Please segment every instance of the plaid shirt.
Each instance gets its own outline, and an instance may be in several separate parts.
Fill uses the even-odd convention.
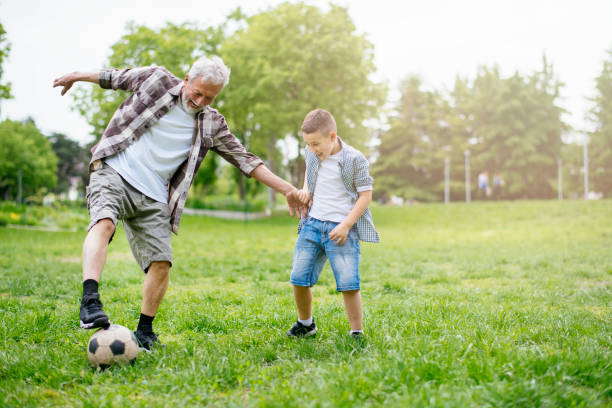
[[[364,191],[368,191],[373,189],[373,179],[369,174],[369,164],[367,160],[361,152],[345,143],[338,137],[342,147],[342,156],[339,164],[343,183],[347,192],[351,195],[353,206],[358,198],[358,193]],[[380,238],[374,226],[370,209],[368,207],[355,224],[360,240],[366,242],[380,242]],[[305,153],[307,186],[313,200],[318,172],[320,165],[320,161],[317,156],[306,146]],[[298,234],[301,230],[306,218],[301,218],[298,227]]]
[[[123,90],[133,92],[119,107],[110,121],[101,139],[92,149],[92,157],[90,163],[90,171],[99,168],[103,159],[124,150],[133,143],[149,128],[154,125],[179,102],[179,95],[184,82],[162,67],[143,67],[122,70],[114,69],[102,70],[99,75],[99,85],[104,89]],[[190,186],[204,158],[209,150],[213,150],[239,169],[248,177],[253,170],[264,162],[260,158],[248,152],[230,131],[224,117],[216,110],[207,106],[195,116],[192,144],[188,157],[179,167],[169,181],[168,192],[168,203],[171,214],[171,229],[176,235]]]

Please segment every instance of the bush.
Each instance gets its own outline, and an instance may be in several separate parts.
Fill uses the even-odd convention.
[[[26,205],[18,206],[10,202],[0,202],[0,226],[4,226],[8,224],[18,225],[41,226],[64,229],[85,229],[88,224],[88,215],[86,210],[79,205],[72,205],[68,206],[58,202],[54,202],[52,206],[44,206]]]

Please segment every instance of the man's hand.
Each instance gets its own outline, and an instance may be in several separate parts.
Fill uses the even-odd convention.
[[[298,195],[298,190],[294,189],[285,194],[289,208],[290,215],[293,217],[295,213],[299,217],[297,218],[302,218],[306,217],[307,211],[306,203],[305,205],[299,198]]]
[[[54,80],[53,85],[53,87],[63,86],[61,93],[62,96],[66,94],[66,93],[78,79],[76,75],[76,73],[72,72],[74,73],[67,74],[60,77]]]
[[[345,242],[347,237],[350,230],[351,229],[342,223],[339,223],[335,228],[330,231],[328,235],[329,235],[330,240],[334,241],[337,245],[344,245]]]
[[[59,86],[63,87],[61,93],[62,97],[72,86],[76,82],[81,81],[85,81],[95,83],[99,83],[99,74],[95,72],[73,72],[62,76],[54,80],[53,87],[57,87]]]

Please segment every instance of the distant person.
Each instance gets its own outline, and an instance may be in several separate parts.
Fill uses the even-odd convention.
[[[499,200],[501,197],[504,184],[505,184],[501,174],[502,173],[496,172],[493,179],[493,195],[495,199]]]
[[[310,206],[308,216],[300,221],[298,228],[299,235],[295,246],[290,281],[292,285],[299,319],[286,335],[294,337],[305,337],[315,335],[317,330],[312,313],[312,294],[310,288],[316,284],[325,262],[328,258],[336,281],[337,291],[342,292],[344,303],[353,337],[363,336],[359,267],[360,257],[360,241],[379,242],[379,236],[374,227],[371,214],[368,206],[372,198],[373,180],[369,174],[369,164],[362,153],[342,141],[338,135],[334,118],[330,113],[322,109],[317,109],[307,114],[301,128],[306,146],[305,152],[306,168],[304,187],[298,194],[302,202]]]
[[[478,178],[479,197],[484,199],[490,195],[489,180],[488,172],[486,171],[479,173]]]
[[[90,181],[86,196],[91,220],[83,247],[83,294],[80,311],[80,326],[86,329],[109,326],[110,322],[103,310],[98,291],[98,284],[106,260],[107,248],[114,234],[118,220],[122,220],[133,255],[145,274],[141,315],[135,335],[141,348],[148,350],[159,343],[152,324],[169,283],[169,274],[172,263],[171,246],[171,232],[177,233],[179,224],[189,189],[204,158],[211,149],[239,169],[248,177],[253,177],[286,196],[291,214],[305,210],[297,196],[297,189],[268,170],[260,158],[247,151],[230,131],[223,116],[209,106],[229,81],[230,70],[219,57],[202,57],[195,62],[183,81],[162,67],[144,67],[119,70],[111,69],[94,72],[74,72],[56,79],[53,87],[63,87],[61,94],[65,94],[75,82],[84,81],[99,84],[102,88],[132,92],[114,114],[99,142],[93,148],[89,167]]]

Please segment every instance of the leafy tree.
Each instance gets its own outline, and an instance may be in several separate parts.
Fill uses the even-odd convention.
[[[590,115],[591,119],[596,125],[596,130],[590,133],[589,154],[589,166],[590,188],[593,190],[603,192],[607,198],[612,196],[612,48],[608,52],[608,60],[604,61],[601,74],[596,78],[596,87],[597,93],[594,99],[595,105],[591,111]]]
[[[83,186],[87,184],[88,176],[88,170],[89,152],[84,148],[79,145],[79,143],[69,138],[65,135],[61,133],[54,133],[48,138],[51,143],[51,146],[58,159],[57,174],[57,184],[53,192],[59,193],[68,191],[71,185],[71,179],[77,177],[80,179],[80,184]]]
[[[298,133],[305,114],[314,108],[326,108],[336,117],[339,135],[351,144],[363,148],[372,136],[364,124],[364,120],[376,118],[385,97],[385,88],[369,79],[375,69],[373,61],[373,45],[362,35],[358,34],[346,8],[330,5],[328,12],[302,3],[285,3],[247,18],[239,17],[243,27],[227,38],[221,49],[222,57],[232,69],[232,78],[227,88],[223,107],[231,126],[253,152],[263,157],[272,171],[278,171],[286,159],[279,156],[278,142],[286,138],[298,143],[301,152],[303,143]],[[293,183],[302,184],[303,158],[298,157],[297,162],[289,164],[295,170]]]
[[[2,66],[5,59],[7,58],[10,51],[10,45],[6,39],[6,32],[0,23],[0,79],[2,79],[3,74],[3,70]],[[4,84],[0,83],[0,100],[4,99],[8,99],[12,97],[10,92],[11,88],[11,84],[9,83]]]
[[[561,153],[561,134],[568,128],[561,120],[562,109],[555,104],[559,96],[560,83],[555,79],[552,68],[544,57],[542,70],[534,73],[528,77],[524,77],[517,73],[508,78],[502,78],[497,69],[481,68],[472,85],[472,96],[462,108],[470,112],[468,126],[471,130],[469,137],[473,172],[487,171],[491,174],[496,173],[502,174],[506,183],[504,194],[505,198],[553,198],[556,192],[557,161]]]
[[[380,136],[379,155],[373,166],[372,172],[377,184],[376,197],[394,195],[428,201],[438,200],[443,190],[444,157],[449,153],[451,138],[447,121],[450,107],[448,103],[438,92],[422,90],[422,83],[418,77],[411,76],[401,84],[402,95],[395,115],[391,118],[390,129]]]
[[[52,189],[57,184],[56,167],[58,160],[49,141],[38,129],[32,120],[22,122],[6,120],[0,123],[0,196],[7,200],[16,198],[18,194],[19,172],[21,172],[22,182],[22,196],[32,195],[42,188]]]
[[[451,195],[453,199],[463,198],[465,183],[464,150],[470,150],[473,197],[477,190],[476,176],[481,170],[492,174],[499,173],[505,182],[501,198],[550,198],[556,196],[557,183],[557,161],[561,154],[561,135],[568,129],[561,119],[562,109],[556,105],[561,85],[555,78],[552,68],[544,57],[542,69],[528,76],[517,74],[503,79],[496,68],[481,67],[473,81],[457,78],[451,95],[443,95],[436,91],[424,91],[418,78],[409,78],[402,86],[402,97],[388,132],[382,135],[378,158],[374,168],[380,189],[379,193],[398,195],[425,200],[434,200],[443,198],[444,158],[451,159]]]

